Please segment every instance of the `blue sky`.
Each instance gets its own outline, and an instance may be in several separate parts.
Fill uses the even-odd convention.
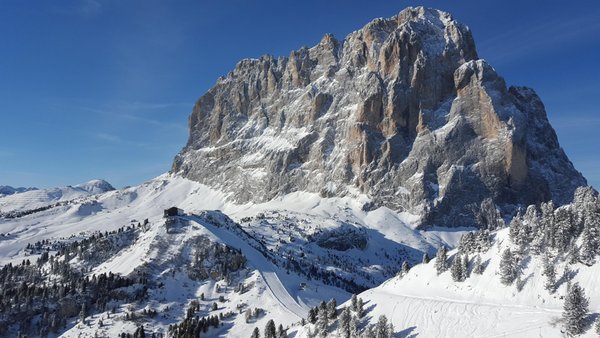
[[[173,158],[187,140],[187,118],[196,99],[212,85],[219,76],[227,74],[240,59],[265,54],[288,55],[291,50],[316,44],[326,32],[341,38],[376,17],[389,17],[409,5],[423,5],[448,11],[472,29],[480,56],[492,64],[508,83],[533,87],[542,98],[564,149],[575,165],[596,188],[600,187],[600,144],[598,104],[600,97],[600,1],[582,1],[568,5],[563,1],[445,1],[263,1],[241,0],[206,1],[110,0],[0,0],[0,184],[46,187],[80,183],[95,178],[104,178],[118,187],[137,184],[169,170]]]

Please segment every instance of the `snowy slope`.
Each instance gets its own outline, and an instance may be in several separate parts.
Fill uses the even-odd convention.
[[[428,264],[414,266],[406,276],[393,278],[376,288],[366,291],[360,295],[365,301],[365,308],[369,310],[366,321],[375,322],[380,315],[384,314],[391,320],[400,336],[447,337],[563,337],[560,320],[563,309],[563,297],[566,292],[567,285],[565,277],[560,277],[567,266],[564,262],[556,264],[559,288],[551,295],[544,287],[545,278],[542,274],[542,263],[540,257],[531,257],[525,262],[522,277],[524,284],[520,292],[515,285],[506,286],[501,283],[498,275],[501,253],[505,248],[514,246],[508,241],[508,228],[497,233],[494,246],[480,256],[486,266],[482,275],[472,274],[463,282],[454,282],[449,271],[438,275],[435,268],[435,259]],[[575,273],[573,281],[581,284],[590,300],[590,310],[592,314],[600,312],[600,289],[597,283],[600,277],[600,263],[589,267],[580,263],[569,266]],[[582,337],[595,337],[594,329],[590,329]],[[449,252],[449,260],[452,260],[455,250]]]
[[[18,193],[20,193],[32,190],[37,190],[37,188],[13,187],[4,185],[0,185],[0,198]]]
[[[104,193],[115,189],[109,183],[103,180],[93,180],[88,182],[77,185],[57,188],[41,189],[30,190],[21,192],[6,196],[0,199],[0,213],[18,212],[22,212],[55,205],[61,202],[67,202],[97,194]]]
[[[152,295],[150,304],[135,305],[175,309],[160,321],[147,324],[159,332],[168,326],[159,323],[173,323],[181,319],[190,300],[195,299],[202,293],[219,298],[214,290],[219,281],[196,282],[177,272],[174,277],[168,277],[169,267],[176,266],[173,259],[191,249],[189,241],[201,235],[207,236],[212,240],[241,250],[248,260],[247,271],[239,280],[245,284],[254,286],[250,292],[239,295],[231,287],[223,293],[230,299],[219,311],[224,313],[238,311],[237,305],[244,304],[249,308],[259,307],[269,309],[265,315],[247,324],[241,314],[232,319],[223,331],[215,331],[214,335],[244,336],[255,326],[262,328],[270,317],[287,326],[297,322],[306,315],[306,311],[324,299],[336,298],[340,303],[348,299],[350,294],[342,289],[296,272],[285,264],[297,249],[305,248],[304,261],[313,262],[323,271],[352,277],[350,271],[356,267],[376,277],[362,281],[374,286],[398,270],[402,259],[419,260],[423,250],[431,253],[440,243],[453,244],[464,230],[424,232],[416,229],[410,224],[410,215],[396,213],[384,207],[367,213],[361,207],[369,200],[365,197],[353,198],[323,198],[311,193],[294,193],[267,203],[238,205],[229,201],[226,195],[195,182],[176,176],[166,174],[138,186],[89,196],[79,194],[77,200],[16,218],[0,218],[0,264],[18,263],[25,259],[36,259],[23,247],[44,240],[67,242],[85,238],[97,232],[114,231],[125,226],[133,226],[147,219],[149,224],[136,240],[101,263],[80,263],[90,270],[90,275],[108,272],[130,275],[143,268],[151,265],[154,276],[168,280],[167,290]],[[314,239],[346,226],[368,236],[368,245],[364,248],[339,251],[317,245]],[[89,326],[74,325],[67,336],[85,333],[91,336],[98,330],[112,336],[122,331],[133,332],[136,326],[129,322],[116,320],[112,326],[107,323],[114,321],[96,312],[90,318]],[[186,211],[190,225],[182,228],[181,233],[168,234],[163,226],[163,210],[174,205]],[[201,217],[203,210],[220,210],[224,213],[210,212],[221,216],[225,214],[242,223],[233,230],[215,226]],[[13,208],[26,208],[27,200],[13,200]],[[96,323],[101,317],[104,325],[101,330]],[[351,265],[346,272],[340,262]],[[269,251],[267,257],[256,249]],[[296,241],[284,241],[293,235]]]

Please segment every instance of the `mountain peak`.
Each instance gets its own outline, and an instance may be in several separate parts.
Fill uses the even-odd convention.
[[[479,59],[470,30],[447,13],[422,7],[406,8],[393,18],[374,20],[340,41],[327,34],[316,46],[292,51],[288,57],[267,56],[242,62],[197,101],[189,120],[190,134],[187,145],[175,158],[173,172],[229,193],[236,202],[264,201],[295,191],[319,192],[323,197],[362,193],[370,197],[374,204],[417,215],[422,225],[476,226],[482,204],[498,208],[504,216],[512,215],[518,207],[553,199],[558,203],[568,203],[576,188],[585,184],[585,180],[564,154],[546,117],[543,105],[533,92],[516,88],[507,89],[505,82],[488,63]]]
[[[115,190],[115,189],[111,184],[106,181],[102,179],[96,179],[86,182],[77,185],[73,187],[85,190],[93,194],[97,194],[102,193],[109,191]]]

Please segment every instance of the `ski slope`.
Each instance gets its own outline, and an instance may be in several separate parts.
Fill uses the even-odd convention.
[[[300,305],[290,294],[281,281],[279,275],[283,275],[282,271],[277,267],[266,259],[262,253],[255,249],[242,239],[233,233],[226,229],[221,227],[219,228],[202,221],[196,217],[183,217],[199,224],[209,231],[213,235],[215,239],[220,240],[224,243],[234,248],[240,249],[246,257],[251,265],[259,271],[272,295],[278,300],[285,309],[296,316],[298,320],[306,317],[308,312],[308,307]]]

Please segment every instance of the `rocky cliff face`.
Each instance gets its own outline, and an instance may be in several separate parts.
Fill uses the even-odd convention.
[[[476,224],[480,205],[496,205],[505,215],[514,212],[514,206],[553,199],[557,203],[569,202],[575,188],[587,184],[562,151],[540,100],[533,90],[521,87],[507,87],[504,81],[489,64],[478,58],[470,30],[445,12],[420,7],[406,9],[390,19],[377,19],[340,41],[326,34],[318,45],[294,51],[287,57],[275,58],[269,56],[241,61],[232,71],[198,100],[189,119],[190,135],[187,145],[175,159],[172,170],[189,178],[230,193],[237,202],[268,200],[280,195],[299,190],[317,192],[325,196],[365,193],[372,197],[375,203],[422,216],[420,223],[453,226]]]

